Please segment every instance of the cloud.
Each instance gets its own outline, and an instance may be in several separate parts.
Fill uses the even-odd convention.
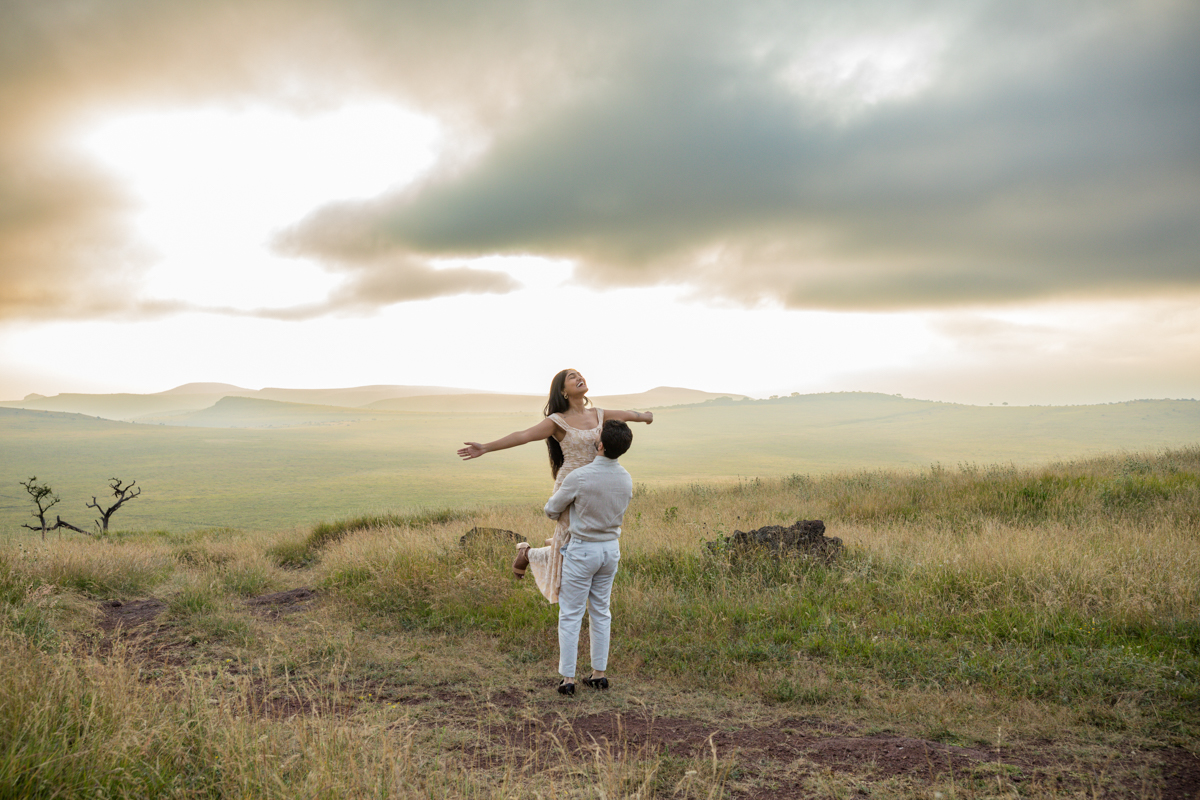
[[[282,103],[297,108],[383,94],[437,116],[451,136],[444,161],[422,184],[368,201],[332,204],[308,216],[278,238],[280,253],[319,260],[349,281],[329,299],[305,307],[261,313],[304,317],[454,293],[510,291],[515,284],[490,271],[434,268],[439,259],[525,253],[572,261],[577,281],[596,286],[691,285],[697,296],[751,305],[766,301],[797,308],[880,309],[1172,291],[1200,282],[1200,115],[1200,9],[1182,0],[1128,0],[1116,3],[938,2],[915,5],[895,0],[832,8],[825,2],[552,3],[536,0],[402,4],[380,0],[113,0],[102,5],[0,0],[6,22],[0,33],[0,164],[25,168],[24,178],[0,177],[0,315],[95,315],[136,309],[140,255],[128,235],[120,189],[44,144],[66,125],[117,104]]]
[[[947,6],[910,26],[944,32],[930,59],[887,85],[885,64],[870,63],[811,88],[790,79],[805,47],[837,49],[827,38],[843,34],[846,24],[806,34],[788,51],[778,35],[812,19],[777,5],[702,6],[709,16],[673,33],[663,20],[639,20],[643,33],[610,42],[616,52],[603,79],[521,122],[503,127],[479,159],[389,198],[330,206],[307,219],[291,235],[296,248],[334,261],[367,253],[465,257],[495,253],[534,253],[577,262],[577,279],[593,285],[692,283],[698,293],[748,303],[770,300],[808,308],[890,308],[1166,291],[1200,282],[1195,255],[1200,249],[1200,58],[1195,47],[1200,14],[1183,4],[1132,2],[1102,9],[1070,3],[1054,11],[1021,3],[969,6],[980,10],[967,17]],[[838,85],[853,96],[837,102]]]
[[[12,152],[0,154],[0,258],[0,318],[19,316],[36,317],[46,314],[101,314],[126,304],[124,279],[139,257],[127,243],[119,223],[119,215],[110,210],[121,205],[119,197],[97,177],[42,156],[31,148],[25,148],[18,161]],[[108,266],[106,277],[98,274],[95,282],[88,279],[94,267],[89,260],[98,254]]]
[[[465,267],[436,267],[416,261],[410,261],[391,255],[375,259],[363,259],[340,271],[348,273],[348,279],[323,301],[291,307],[256,309],[248,311],[231,309],[207,309],[220,313],[293,321],[311,319],[332,314],[368,314],[382,307],[403,302],[464,294],[505,293],[519,288],[519,284],[503,272]]]
[[[465,9],[449,2],[436,13],[417,9],[402,15],[394,4],[382,2],[286,2],[279,0],[115,0],[102,4],[0,0],[0,116],[5,122],[0,128],[0,320],[153,316],[197,308],[186,301],[145,298],[138,287],[155,256],[137,241],[129,223],[133,205],[118,183],[72,150],[69,136],[92,119],[117,110],[195,104],[274,104],[301,112],[335,106],[358,97],[392,93],[411,103],[425,103],[452,118],[477,120],[498,112],[491,98],[469,115],[453,86],[485,70],[468,70],[465,62],[492,54],[500,61],[507,48],[483,47],[484,20],[464,26],[463,45],[478,44],[470,60],[441,58],[438,44],[451,38],[451,24]],[[468,269],[440,270],[389,256],[374,263],[379,274],[351,280],[336,295],[311,307],[333,311],[357,304],[370,306],[449,293],[507,290],[515,284],[493,273]],[[492,88],[503,88],[511,71],[498,62],[490,71]],[[398,72],[407,78],[399,83],[388,77]]]
[[[1191,291],[1176,297],[1136,302],[1113,300],[1065,305],[1050,303],[1025,308],[1009,315],[955,310],[930,314],[931,330],[942,342],[922,362],[891,369],[844,374],[842,385],[902,393],[906,396],[974,403],[1075,404],[1162,398],[1196,398],[1195,371],[1183,366],[1200,362],[1200,293]]]
[[[112,179],[72,151],[67,142],[70,130],[103,102],[115,102],[130,92],[147,97],[173,84],[181,97],[194,89],[185,81],[175,85],[169,75],[181,59],[170,48],[182,38],[160,36],[175,25],[158,26],[152,21],[162,13],[119,0],[106,7],[8,0],[0,5],[5,24],[0,27],[0,138],[0,320],[156,316],[184,308],[187,303],[150,300],[139,295],[138,281],[153,256],[137,243],[128,227],[129,199]],[[180,12],[179,4],[162,3],[158,11],[171,7]]]

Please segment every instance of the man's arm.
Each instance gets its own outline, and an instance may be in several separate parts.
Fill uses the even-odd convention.
[[[576,470],[565,478],[563,484],[552,496],[546,504],[544,510],[547,517],[557,520],[561,515],[575,500],[578,490],[578,480],[576,476]]]

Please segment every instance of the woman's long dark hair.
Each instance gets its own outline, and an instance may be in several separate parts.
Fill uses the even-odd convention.
[[[571,370],[565,369],[555,375],[551,383],[548,400],[544,410],[544,416],[548,417],[553,414],[566,412],[570,406],[564,392],[566,377]],[[556,480],[559,470],[564,462],[564,458],[560,443],[551,435],[545,440],[547,446],[552,475]],[[587,397],[584,404],[588,403]]]

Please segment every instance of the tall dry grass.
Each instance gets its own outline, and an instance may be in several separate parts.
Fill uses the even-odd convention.
[[[460,547],[459,537],[474,525],[518,531],[537,544],[553,529],[535,506],[492,507],[351,519],[293,531],[116,534],[101,540],[9,538],[0,547],[0,792],[28,797],[565,796],[719,796],[731,778],[728,756],[692,757],[597,743],[589,758],[549,734],[534,744],[496,740],[506,712],[481,702],[468,723],[442,695],[463,689],[482,698],[554,672],[556,610],[508,573],[513,544],[500,538]],[[688,713],[822,714],[886,725],[949,743],[993,742],[998,727],[1044,737],[1195,747],[1200,731],[1200,447],[1027,468],[963,465],[911,473],[879,471],[637,490],[626,519],[621,570],[614,591],[614,645],[610,672],[622,685],[687,688],[701,697]],[[758,555],[729,559],[732,532],[820,517],[846,547],[836,563]],[[97,636],[99,604],[154,596],[166,604],[153,632],[131,637]],[[323,597],[315,609],[275,622],[254,614],[244,599],[296,586],[316,587]],[[446,717],[423,716],[415,695]]]
[[[847,676],[863,671],[903,685],[980,686],[1011,696],[1113,704],[1133,697],[1180,712],[1196,695],[1200,631],[1200,536],[1200,448],[1150,455],[1125,455],[1023,470],[1008,467],[933,469],[921,474],[873,472],[815,478],[805,476],[638,492],[627,515],[621,577],[614,590],[616,654],[650,675],[718,681],[747,691],[760,685],[763,670],[782,674],[784,683],[800,681],[797,659],[815,659]],[[548,658],[546,631],[554,619],[537,597],[506,577],[507,545],[474,555],[457,550],[462,524],[388,525],[346,537],[326,550],[316,571],[334,593],[359,607],[426,630],[453,633],[478,630],[503,637],[506,647]],[[735,564],[704,545],[723,542],[735,531],[797,520],[821,517],[846,546],[845,557],[832,568],[807,560],[744,559]],[[525,532],[536,543],[550,528],[534,508],[479,511],[475,523]]]

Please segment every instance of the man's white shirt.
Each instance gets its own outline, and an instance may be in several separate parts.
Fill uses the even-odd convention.
[[[545,514],[555,520],[572,505],[569,528],[572,538],[590,542],[614,541],[620,538],[624,514],[632,495],[632,478],[617,460],[600,455],[589,464],[575,469],[564,479],[563,483],[545,505]]]

